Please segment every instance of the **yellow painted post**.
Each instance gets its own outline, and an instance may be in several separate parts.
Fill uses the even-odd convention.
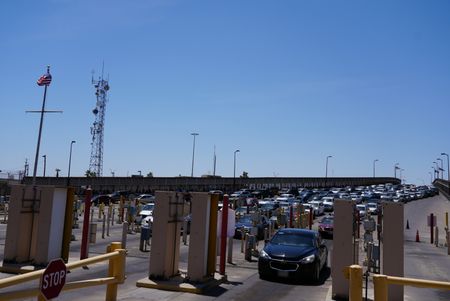
[[[64,223],[63,236],[63,241],[62,245],[61,256],[65,263],[67,263],[69,258],[70,243],[72,235],[73,218],[74,204],[74,194],[75,190],[74,187],[68,187],[67,190],[66,206],[65,213]]]
[[[349,298],[350,301],[362,301],[362,284],[363,280],[362,273],[363,275],[362,268],[362,267],[358,265],[351,265],[349,268],[350,275],[349,280],[350,285]]]
[[[99,221],[102,217],[102,213],[104,216],[104,209],[105,205],[104,203],[100,203],[99,206],[98,217]]]
[[[447,229],[448,229],[448,212],[446,212],[445,215],[445,221]]]
[[[388,299],[388,287],[387,276],[385,275],[379,275],[375,274],[374,276],[373,274],[374,290],[374,301],[387,301]]]
[[[120,249],[121,256],[109,260],[108,277],[115,277],[118,281],[117,283],[109,284],[107,285],[106,294],[106,301],[113,301],[117,300],[117,293],[118,283],[123,283],[125,276],[125,250],[121,249],[121,242],[112,242],[107,248],[107,252],[113,252]]]

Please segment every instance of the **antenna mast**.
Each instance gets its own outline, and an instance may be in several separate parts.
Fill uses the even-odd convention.
[[[92,112],[95,116],[95,120],[91,128],[91,134],[92,138],[91,147],[91,154],[90,159],[89,170],[91,173],[95,173],[95,176],[102,176],[103,170],[103,150],[104,128],[106,105],[108,98],[107,92],[109,91],[109,87],[108,80],[103,79],[103,65],[102,67],[102,76],[96,81],[92,78],[92,83],[97,91],[95,92],[96,98],[96,105]]]

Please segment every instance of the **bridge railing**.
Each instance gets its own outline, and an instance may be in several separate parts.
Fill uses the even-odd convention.
[[[441,194],[445,196],[449,201],[450,199],[450,183],[446,180],[440,179],[436,179],[433,183],[434,186],[438,189]]]
[[[124,283],[125,279],[125,266],[126,250],[121,249],[121,243],[112,243],[108,248],[108,253],[74,262],[66,264],[67,271],[105,261],[109,261],[108,273],[108,277],[69,282],[64,284],[63,291],[83,288],[100,285],[107,285],[106,292],[106,296],[105,300],[110,300],[115,301],[117,298],[117,292],[118,284]],[[18,275],[0,280],[0,289],[18,285],[41,278],[45,270],[39,270],[20,275]],[[42,295],[40,290],[37,286],[33,288],[23,289],[0,293],[0,300],[10,300],[28,298],[37,296],[39,301],[45,299]]]

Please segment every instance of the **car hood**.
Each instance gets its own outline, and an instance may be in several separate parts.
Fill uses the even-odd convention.
[[[250,228],[254,226],[250,223],[242,222],[236,222],[235,224],[235,228],[240,228],[244,227],[245,228]]]
[[[280,259],[297,261],[301,259],[314,253],[316,248],[312,246],[292,246],[273,244],[268,243],[264,249],[269,256],[274,259]]]
[[[140,211],[139,215],[143,216],[147,216],[152,215],[152,211],[150,210],[144,210]]]

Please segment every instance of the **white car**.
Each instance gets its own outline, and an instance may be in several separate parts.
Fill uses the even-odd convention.
[[[368,210],[366,205],[364,204],[358,204],[357,206],[356,204],[356,209],[359,213],[359,216],[360,220],[364,219],[365,218],[367,214],[367,210]]]
[[[155,205],[154,203],[149,203],[145,205],[144,205],[142,209],[138,214],[136,221],[138,224],[143,222],[145,218],[153,215],[153,212]]]
[[[143,203],[153,203],[155,201],[155,197],[153,195],[149,194],[143,194],[139,195],[136,199],[138,202]]]
[[[334,209],[334,197],[323,197],[322,199],[324,207],[324,211],[333,211]]]
[[[378,204],[376,203],[368,203],[367,205],[368,213],[372,215],[378,214]]]
[[[324,206],[322,201],[312,201],[308,203],[312,206],[314,215],[316,216],[323,215],[324,213]]]

